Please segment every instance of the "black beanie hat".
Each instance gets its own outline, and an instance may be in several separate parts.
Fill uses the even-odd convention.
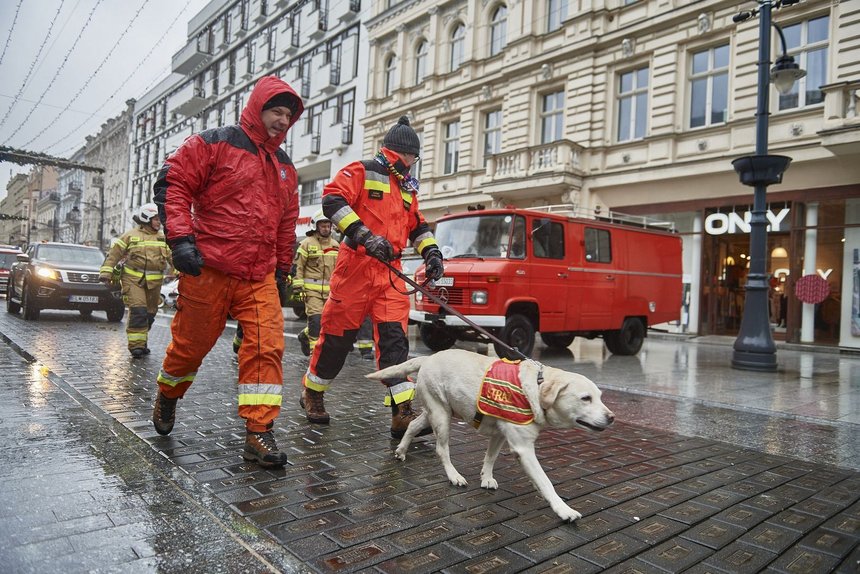
[[[281,106],[289,108],[294,116],[298,108],[298,103],[295,96],[287,92],[283,92],[278,94],[277,94],[268,100],[263,106],[262,110],[266,110],[274,107]]]
[[[405,116],[400,116],[398,123],[387,132],[383,140],[383,146],[397,152],[419,155],[420,150],[420,141],[418,135],[410,125],[409,119]]]

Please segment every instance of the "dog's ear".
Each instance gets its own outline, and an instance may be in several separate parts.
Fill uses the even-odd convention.
[[[553,405],[559,393],[569,384],[567,380],[556,378],[549,378],[539,387],[540,393],[540,405],[542,409],[547,410]]]

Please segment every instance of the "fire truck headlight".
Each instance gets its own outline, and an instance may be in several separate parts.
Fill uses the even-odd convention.
[[[420,291],[416,291],[415,294],[415,300],[418,302],[423,301],[423,293]]]
[[[474,304],[483,305],[487,304],[488,297],[486,291],[481,290],[477,290],[472,292],[471,297],[471,302]]]

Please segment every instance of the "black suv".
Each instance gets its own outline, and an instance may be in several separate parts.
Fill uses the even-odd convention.
[[[105,256],[98,248],[75,244],[46,242],[31,244],[26,253],[17,254],[18,261],[11,268],[6,296],[7,312],[15,313],[22,309],[25,320],[38,320],[41,309],[77,310],[85,317],[90,316],[94,310],[106,311],[108,321],[120,322],[125,312],[119,285],[106,285],[99,282],[99,271]]]

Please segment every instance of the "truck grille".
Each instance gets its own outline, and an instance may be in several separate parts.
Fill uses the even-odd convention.
[[[437,288],[432,290],[431,292],[434,296],[439,297],[446,301],[447,298],[447,303],[451,305],[463,305],[466,293],[465,289],[453,287],[449,288]],[[432,304],[435,304],[431,301],[428,301]],[[448,296],[442,296],[446,294]]]
[[[99,275],[98,273],[91,273],[73,272],[69,271],[71,272],[67,272],[68,281],[72,283],[85,283],[96,284],[98,283]]]

